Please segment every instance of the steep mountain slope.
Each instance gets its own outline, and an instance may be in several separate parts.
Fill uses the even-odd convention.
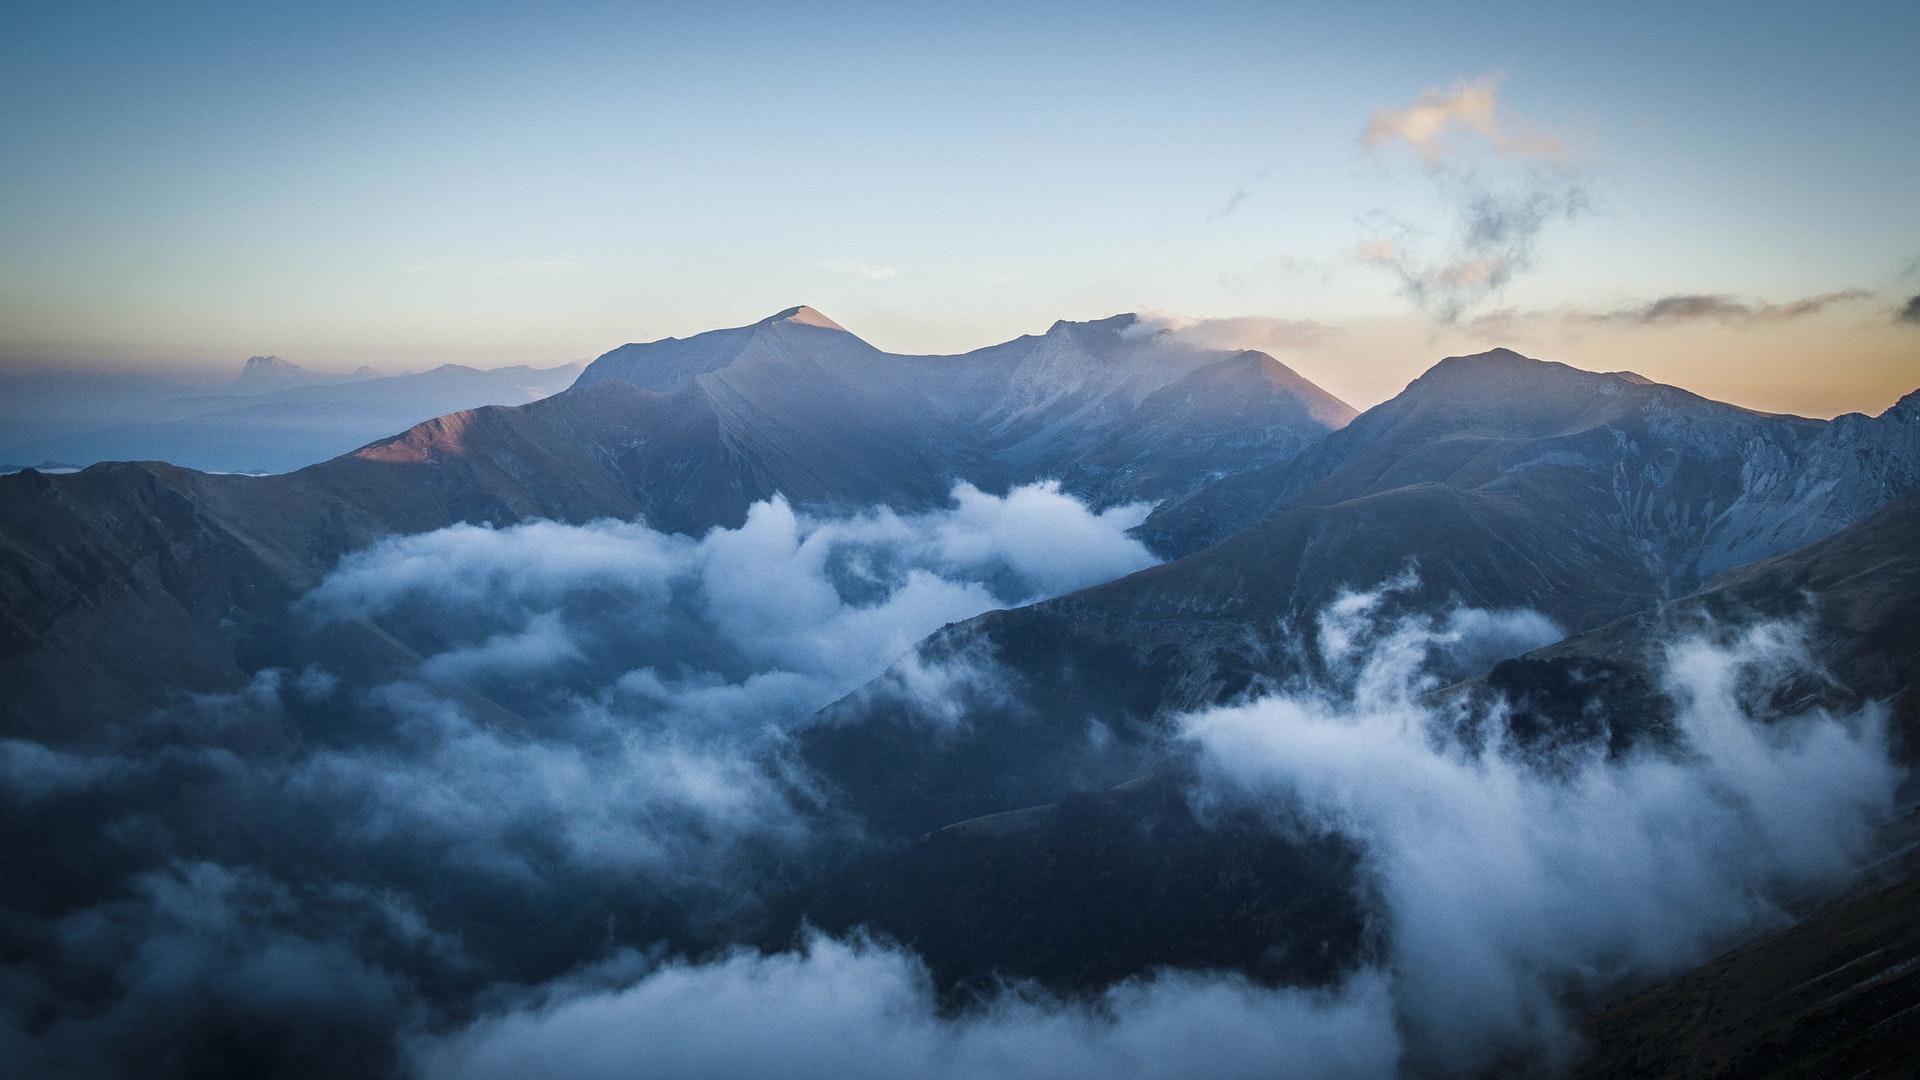
[[[758,493],[743,490],[710,416],[675,399],[616,381],[520,408],[490,407],[441,418],[360,451],[292,474],[262,477],[210,475],[159,463],[108,463],[62,477],[27,471],[0,479],[0,686],[0,719],[10,731],[24,723],[79,739],[156,706],[174,694],[235,687],[267,658],[252,655],[255,640],[276,634],[290,603],[317,584],[342,556],[383,536],[423,532],[463,521],[501,525],[539,517],[577,523],[601,517],[640,517],[691,530],[742,515]]]
[[[1290,509],[1329,505],[1418,483],[1437,483],[1581,516],[1589,536],[1609,535],[1651,579],[1684,590],[1723,569],[1781,552],[1827,535],[1920,481],[1920,396],[1910,395],[1878,418],[1850,415],[1828,422],[1750,412],[1626,373],[1591,373],[1498,351],[1442,361],[1402,392],[1297,459],[1235,475],[1158,509],[1139,533],[1163,553],[1186,554]]]
[[[1168,578],[1203,579],[1181,562],[1038,607],[994,614],[947,631],[922,649],[919,671],[998,662],[989,694],[960,694],[961,717],[933,717],[894,679],[834,705],[798,736],[801,756],[831,778],[878,845],[773,904],[768,941],[805,923],[843,931],[862,924],[910,944],[957,994],[1015,976],[1069,992],[1166,963],[1171,952],[1260,979],[1309,984],[1335,977],[1368,955],[1367,886],[1350,849],[1322,832],[1241,821],[1197,789],[1180,750],[1153,721],[1169,701],[1196,708],[1221,684],[1197,679],[1179,649],[1183,636],[1210,637],[1224,652],[1232,624],[1250,641],[1260,596],[1210,629],[1182,616]],[[1801,678],[1752,708],[1759,717],[1882,701],[1891,708],[1897,749],[1908,763],[1920,756],[1920,698],[1912,684],[1920,643],[1920,489],[1823,541],[1721,575],[1705,590],[1511,659],[1458,657],[1475,676],[1428,696],[1434,715],[1497,716],[1514,749],[1552,770],[1559,754],[1668,739],[1675,704],[1661,683],[1667,643],[1693,633],[1728,637],[1763,620],[1790,620],[1804,627],[1813,660],[1833,678]],[[1909,978],[1892,1009],[1884,992],[1795,1002],[1819,1015],[1821,1036],[1800,1039],[1770,1001],[1734,1000],[1725,1019],[1743,1053],[1762,1056],[1777,1047],[1812,1057],[1840,1042],[1884,1055],[1888,1040],[1861,1032],[1914,1000]],[[1692,1027],[1673,1027],[1672,996],[1716,993],[1686,984],[1599,1018],[1600,1062],[1655,1056],[1678,1070]],[[1773,959],[1739,977],[1780,990],[1826,970],[1813,958],[1851,948],[1853,924],[1845,910],[1792,933],[1795,978],[1782,982]],[[1913,917],[1885,897],[1874,900],[1875,932],[1912,953]],[[1446,590],[1401,598],[1410,610],[1430,610]],[[1269,646],[1297,665],[1303,653],[1278,640]],[[1888,843],[1911,846],[1912,818]],[[1061,608],[1093,623],[1091,629],[1063,619]]]
[[[1444,361],[1401,394],[1286,463],[1237,475],[1163,507],[1141,529],[1156,538],[1208,535],[1224,521],[1257,523],[1187,557],[1081,593],[951,626],[922,647],[912,664],[987,668],[999,695],[976,703],[963,724],[939,723],[887,678],[829,710],[800,740],[803,755],[824,774],[845,778],[858,814],[907,836],[960,819],[1051,801],[1077,785],[1118,784],[1153,759],[1169,716],[1313,675],[1320,631],[1314,617],[1345,592],[1399,582],[1383,600],[1385,613],[1445,611],[1449,606],[1536,611],[1552,621],[1513,653],[1656,606],[1737,560],[1772,556],[1872,509],[1920,479],[1920,428],[1912,395],[1879,420],[1815,421],[1755,414],[1633,377],[1588,373],[1503,352]],[[1875,447],[1872,467],[1844,466],[1868,447]]]
[[[1719,574],[1700,591],[1653,609],[1635,613],[1493,667],[1488,673],[1452,688],[1455,693],[1497,692],[1519,701],[1530,687],[1583,685],[1597,695],[1607,683],[1634,687],[1641,700],[1618,697],[1608,714],[1657,719],[1662,710],[1645,700],[1654,693],[1650,674],[1660,667],[1662,643],[1680,633],[1718,634],[1765,619],[1794,621],[1812,628],[1806,639],[1813,659],[1832,679],[1795,686],[1805,699],[1781,703],[1792,708],[1815,703],[1846,710],[1877,700],[1889,709],[1895,753],[1909,762],[1920,760],[1920,688],[1914,681],[1916,658],[1920,658],[1920,488],[1911,490],[1844,530],[1815,543]],[[1557,699],[1529,726],[1566,733],[1577,717],[1589,714],[1587,693]],[[1606,736],[1621,745],[1646,731],[1588,732],[1589,737]]]
[[[1352,418],[1352,410],[1264,354],[1191,348],[1164,333],[1144,334],[1131,314],[1090,323],[1057,323],[1046,335],[1025,337],[960,356],[898,356],[878,351],[812,309],[794,308],[753,325],[613,350],[588,367],[578,385],[620,380],[661,393],[698,388],[728,441],[748,460],[765,463],[780,491],[804,502],[829,498],[837,484],[855,488],[840,500],[870,498],[882,488],[918,494],[926,479],[967,479],[992,489],[1041,477],[1060,477],[1067,489],[1101,504],[1182,494],[1213,478],[1287,457]],[[876,453],[893,473],[875,477]]]
[[[1900,830],[1907,846],[1873,869],[1862,887],[1820,905],[1793,926],[1744,945],[1695,970],[1590,1017],[1585,1032],[1590,1048],[1576,1075],[1595,1078],[1629,1076],[1650,1078],[1888,1076],[1911,1075],[1920,1029],[1920,882],[1920,859],[1913,841],[1920,833],[1920,820],[1911,809]]]
[[[1804,626],[1812,658],[1829,678],[1799,679],[1775,707],[1795,713],[1815,704],[1847,711],[1871,702],[1887,708],[1894,753],[1910,767],[1920,760],[1920,688],[1914,684],[1920,649],[1920,489],[1823,541],[1724,573],[1703,590],[1657,611],[1638,613],[1501,665],[1447,693],[1502,696],[1514,708],[1515,730],[1562,745],[1585,739],[1622,747],[1640,739],[1662,737],[1668,714],[1657,690],[1661,643],[1678,633],[1721,634],[1761,619],[1787,619]],[[1599,1012],[1587,1024],[1591,1048],[1581,1076],[1772,1076],[1895,1075],[1911,1061],[1920,1024],[1920,980],[1911,973],[1920,951],[1915,902],[1920,791],[1909,776],[1900,816],[1885,829],[1882,855],[1845,894],[1802,896],[1793,926],[1748,943],[1677,979]]]

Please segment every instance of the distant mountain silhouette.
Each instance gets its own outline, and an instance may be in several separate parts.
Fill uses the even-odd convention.
[[[158,460],[215,472],[286,472],[325,460],[428,418],[488,404],[519,404],[559,392],[574,382],[581,364],[541,368],[517,366],[484,370],[449,364],[422,373],[385,377],[365,366],[350,376],[316,375],[273,357],[254,357],[238,380],[218,386],[150,377],[59,371],[0,376],[0,471],[47,459],[87,464],[108,460]]]

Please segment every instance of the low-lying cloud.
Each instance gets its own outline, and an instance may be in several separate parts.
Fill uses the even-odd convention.
[[[384,619],[404,637],[430,636],[437,645],[427,671],[478,679],[508,675],[523,680],[551,667],[567,687],[579,688],[579,667],[623,666],[606,685],[702,684],[702,670],[742,684],[748,676],[792,675],[818,682],[828,700],[870,678],[932,630],[992,608],[1027,603],[1119,577],[1156,561],[1125,532],[1145,517],[1144,504],[1092,512],[1048,482],[992,496],[964,483],[954,488],[950,509],[905,516],[884,509],[845,518],[815,519],[796,513],[782,498],[754,505],[740,529],[717,529],[698,539],[660,533],[640,524],[608,521],[576,527],[541,521],[499,530],[464,525],[388,542],[349,557],[301,605],[318,619]]]
[[[1762,723],[1743,707],[1753,680],[1786,679],[1811,667],[1792,627],[1762,624],[1723,641],[1684,636],[1667,647],[1663,686],[1677,707],[1675,748],[1642,746],[1615,761],[1602,738],[1551,769],[1537,768],[1513,745],[1498,711],[1467,726],[1484,741],[1460,738],[1463,706],[1434,703],[1434,680],[1423,673],[1437,626],[1427,619],[1382,626],[1364,621],[1372,598],[1349,599],[1343,647],[1361,659],[1345,687],[1283,696],[1193,716],[1186,727],[1224,793],[1283,804],[1359,840],[1387,912],[1393,940],[1385,970],[1399,1033],[1413,1060],[1451,1071],[1471,1071],[1520,1050],[1564,1066],[1577,1054],[1568,1009],[1701,962],[1747,932],[1785,922],[1779,900],[1796,889],[1841,881],[1867,850],[1903,776],[1888,756],[1880,710],[1840,717],[1819,710]]]
[[[995,497],[962,487],[944,512],[815,519],[763,503],[743,527],[690,540],[617,524],[452,530],[388,542],[345,562],[302,606],[325,635],[365,622],[418,647],[416,664],[378,677],[313,665],[265,669],[238,693],[195,697],[136,732],[141,753],[89,753],[0,742],[0,811],[35,889],[7,901],[20,957],[0,978],[0,1054],[35,1075],[219,1074],[268,1052],[292,1074],[409,1073],[425,1076],[1367,1076],[1468,1074],[1499,1061],[1565,1065],[1579,1054],[1572,1018],[1590,1004],[1696,964],[1747,934],[1783,922],[1782,897],[1843,881],[1866,853],[1898,785],[1879,711],[1755,716],[1768,684],[1812,672],[1798,632],[1782,623],[1675,634],[1657,676],[1674,721],[1621,751],[1605,735],[1530,748],[1514,730],[1506,703],[1439,691],[1442,683],[1561,633],[1537,613],[1465,609],[1389,615],[1411,577],[1338,598],[1313,623],[1311,679],[1250,702],[1186,716],[1175,734],[1197,765],[1189,795],[1197,814],[1253,812],[1286,836],[1307,829],[1346,838],[1362,860],[1356,907],[1375,921],[1380,943],[1328,987],[1265,987],[1222,972],[1155,972],[1071,1001],[1018,982],[955,1013],[913,952],[885,941],[812,935],[771,954],[730,943],[726,917],[755,891],[793,878],[833,817],[813,812],[807,777],[780,754],[786,728],[956,610],[1073,586],[1149,562],[1123,535],[1138,510],[1097,514],[1043,486]],[[985,656],[957,671],[894,667],[901,691],[938,703],[978,698],[995,671]],[[711,951],[659,950],[674,935]]]
[[[1016,987],[962,1015],[944,1015],[916,958],[886,943],[813,937],[790,952],[651,966],[624,981],[550,984],[451,1034],[415,1038],[410,1057],[426,1077],[517,1075],[1062,1077],[1100,1075],[1334,1076],[1453,1075],[1517,1061],[1564,1067],[1578,1056],[1572,1010],[1699,962],[1743,935],[1782,922],[1781,896],[1846,879],[1890,808],[1900,772],[1888,759],[1880,712],[1753,717],[1754,685],[1807,670],[1809,660],[1793,627],[1778,624],[1677,638],[1666,648],[1662,686],[1677,708],[1672,735],[1611,757],[1605,741],[1565,748],[1551,769],[1514,744],[1503,707],[1473,714],[1466,698],[1435,697],[1439,669],[1475,649],[1492,656],[1551,629],[1534,613],[1465,611],[1387,619],[1380,601],[1387,590],[1344,596],[1319,617],[1319,680],[1302,689],[1187,717],[1183,732],[1201,758],[1200,805],[1266,807],[1278,828],[1310,823],[1358,842],[1385,936],[1384,954],[1328,990],[1264,989],[1224,976],[1169,972],[1127,983],[1090,1002],[1062,1002]]]
[[[1173,974],[1115,988],[1094,1005],[1069,1005],[1011,992],[978,1013],[955,1019],[936,1012],[931,984],[916,958],[894,947],[816,938],[797,951],[767,956],[744,953],[707,965],[671,964],[622,989],[581,995],[487,1019],[449,1038],[416,1042],[413,1059],[425,1078],[555,1077],[766,1078],[924,1078],[1213,1077],[1344,1078],[1391,1075],[1398,1052],[1391,1036],[1390,1002],[1377,978],[1361,977],[1336,992],[1264,991],[1233,979]]]
[[[613,520],[576,527],[541,521],[500,530],[466,525],[389,541],[347,558],[300,606],[322,624],[364,618],[427,655],[412,673],[362,694],[363,707],[386,718],[387,739],[323,749],[290,768],[283,782],[292,797],[323,807],[356,806],[343,831],[362,845],[410,843],[464,872],[534,884],[558,861],[577,873],[685,881],[696,871],[732,885],[751,870],[737,862],[801,842],[791,801],[806,783],[768,768],[788,727],[872,679],[938,627],[998,607],[1037,600],[1118,577],[1156,561],[1124,531],[1143,519],[1144,505],[1094,512],[1048,483],[993,496],[961,483],[946,510],[906,516],[884,509],[838,519],[803,516],[779,498],[752,506],[743,525],[692,539]],[[513,711],[496,719],[463,692]]]
[[[246,1071],[245,1054],[267,1053],[293,1075],[385,1072],[398,1028],[463,1009],[494,985],[534,983],[614,953],[676,936],[694,941],[785,874],[836,827],[781,750],[790,726],[871,678],[941,624],[1105,581],[1156,561],[1125,532],[1145,516],[1144,505],[1095,512],[1046,483],[994,495],[961,484],[944,511],[808,517],[778,499],[754,506],[742,527],[689,539],[622,522],[453,528],[384,542],[347,558],[290,615],[280,660],[233,693],[194,695],[117,733],[116,749],[87,751],[0,740],[0,821],[23,876],[5,900],[10,944],[31,961],[0,971],[0,1055],[40,1076]]]

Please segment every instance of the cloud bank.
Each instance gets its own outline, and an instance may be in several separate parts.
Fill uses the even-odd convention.
[[[1881,711],[1838,717],[1819,711],[1762,723],[1743,708],[1753,685],[1810,670],[1804,647],[1792,627],[1765,624],[1720,641],[1688,636],[1668,646],[1663,686],[1678,708],[1673,748],[1641,746],[1620,760],[1609,759],[1604,737],[1543,770],[1515,745],[1501,713],[1469,718],[1427,696],[1437,681],[1423,673],[1444,625],[1422,617],[1384,626],[1369,619],[1379,593],[1351,597],[1322,619],[1337,630],[1329,669],[1350,673],[1337,689],[1282,696],[1193,716],[1186,727],[1223,790],[1244,798],[1278,801],[1360,840],[1392,928],[1391,955],[1384,969],[1399,1031],[1411,1059],[1450,1072],[1479,1070],[1518,1050],[1540,1054],[1549,1065],[1568,1065],[1577,1052],[1567,1009],[1699,963],[1744,934],[1785,921],[1779,899],[1796,889],[1844,881],[1890,811],[1902,772],[1889,760]]]
[[[1359,978],[1336,993],[1262,991],[1235,980],[1173,975],[1110,990],[1095,1006],[1069,1006],[1010,993],[981,1012],[961,1018],[939,1016],[925,972],[911,955],[873,943],[815,938],[799,951],[768,956],[741,953],[714,964],[666,966],[623,990],[584,994],[528,1011],[493,1017],[449,1038],[420,1040],[413,1048],[414,1061],[424,1078],[536,1077],[895,1078],[1242,1077],[1342,1078],[1391,1075],[1396,1056],[1387,999],[1377,979]]]
[[[506,879],[537,882],[545,859],[559,859],[582,874],[667,874],[684,879],[692,866],[734,883],[747,869],[732,862],[765,854],[733,845],[793,842],[791,794],[805,782],[769,773],[764,764],[787,727],[878,675],[932,630],[993,608],[1059,594],[1142,569],[1156,561],[1124,531],[1143,519],[1144,505],[1093,512],[1047,483],[992,496],[961,483],[948,510],[905,516],[884,510],[834,520],[802,517],[780,498],[753,506],[740,529],[717,529],[696,540],[616,521],[574,527],[541,521],[500,530],[465,525],[391,541],[349,557],[302,604],[320,622],[366,618],[427,654],[413,674],[365,693],[397,740],[327,749],[300,763],[285,780],[292,793],[323,805],[351,804],[357,843],[433,842],[441,857]],[[478,691],[515,714],[495,721],[463,701],[459,690]],[[513,837],[541,836],[533,862]]]
[[[1605,740],[1563,748],[1550,768],[1515,743],[1501,707],[1480,714],[1433,692],[1449,656],[1501,650],[1546,628],[1533,613],[1463,611],[1388,620],[1380,601],[1393,588],[1345,596],[1320,615],[1320,681],[1289,693],[1189,716],[1182,727],[1202,766],[1197,806],[1265,808],[1279,829],[1307,822],[1358,841],[1367,871],[1387,943],[1383,955],[1328,991],[1254,988],[1235,978],[1171,972],[1121,985],[1092,1002],[1064,1003],[1016,987],[969,1013],[943,1016],[915,958],[883,942],[813,938],[792,952],[653,966],[623,982],[540,986],[461,1030],[413,1040],[409,1056],[425,1077],[515,1075],[1068,1077],[1098,1075],[1342,1076],[1457,1075],[1517,1061],[1564,1067],[1578,1055],[1569,1010],[1698,962],[1747,933],[1783,921],[1779,899],[1795,889],[1844,881],[1890,808],[1900,774],[1887,758],[1881,714],[1753,717],[1754,685],[1803,671],[1808,662],[1794,629],[1779,625],[1674,640],[1666,650],[1663,686],[1678,707],[1672,738],[1609,758]]]
[[[785,728],[865,681],[942,623],[1106,580],[1156,561],[1124,532],[1145,517],[1144,505],[1094,512],[1047,484],[991,495],[961,484],[945,511],[810,518],[777,499],[754,507],[743,527],[691,539],[620,522],[455,528],[387,541],[343,560],[288,620],[284,658],[234,693],[200,695],[126,726],[115,749],[82,751],[0,740],[0,826],[21,874],[3,902],[11,954],[0,974],[0,1056],[37,1076],[254,1074],[269,1060],[286,1075],[362,1075],[388,1072],[398,1029],[465,1013],[497,986],[534,984],[665,939],[697,942],[763,887],[776,887],[837,824],[812,810],[807,780],[782,758]]]

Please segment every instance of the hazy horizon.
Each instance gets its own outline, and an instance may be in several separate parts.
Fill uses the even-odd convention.
[[[1164,312],[1118,311],[1080,321],[1130,314],[1193,334],[1207,344],[1267,352],[1355,408],[1364,410],[1398,395],[1405,385],[1443,358],[1507,347],[1531,357],[1595,371],[1628,371],[1750,409],[1828,419],[1851,411],[1875,416],[1920,386],[1920,364],[1897,339],[1884,353],[1863,342],[1860,326],[1850,327],[1862,378],[1854,385],[1832,386],[1820,351],[1820,325],[1770,326],[1769,336],[1747,352],[1701,357],[1700,342],[1721,346],[1740,329],[1717,324],[1668,335],[1632,353],[1607,349],[1608,339],[1594,341],[1571,329],[1540,345],[1511,344],[1498,338],[1478,338],[1467,328],[1409,324],[1407,320],[1378,320],[1346,327],[1254,317],[1193,319]],[[382,376],[417,375],[449,364],[490,371],[522,366],[541,370],[588,363],[623,344],[663,339],[633,337],[575,357],[489,359],[457,356],[403,368],[394,363],[290,356],[271,351],[170,364],[157,360],[111,363],[0,358],[0,377],[44,371],[161,377],[205,389],[228,385],[252,356],[274,356],[320,375],[346,375],[366,365]],[[918,352],[864,332],[857,324],[845,329],[886,352],[908,355],[961,355],[1021,336],[1044,334],[1051,322],[1002,338],[976,341],[945,350]],[[769,312],[663,337],[691,337],[703,332],[753,324]],[[1757,358],[1779,366],[1772,379],[1760,383],[1751,376]],[[1810,362],[1795,371],[1796,353]]]
[[[1907,208],[1920,140],[1899,137],[1920,79],[1905,54],[1920,15],[1897,3],[1815,12],[1784,5],[1554,11],[1491,3],[1447,13],[1407,4],[1282,13],[1251,5],[1071,5],[924,13],[845,3],[794,14],[773,4],[683,9],[585,4],[537,16],[508,9],[114,8],[9,13],[0,36],[0,134],[14,150],[0,168],[0,364],[180,372],[231,370],[251,354],[275,354],[319,372],[581,362],[619,345],[744,324],[799,302],[817,307],[887,352],[955,354],[1073,321],[1135,311],[1205,320],[1220,342],[1264,349],[1358,408],[1378,403],[1439,358],[1499,346],[1595,370],[1625,369],[1751,408],[1819,416],[1880,410],[1920,383],[1920,225]]]

